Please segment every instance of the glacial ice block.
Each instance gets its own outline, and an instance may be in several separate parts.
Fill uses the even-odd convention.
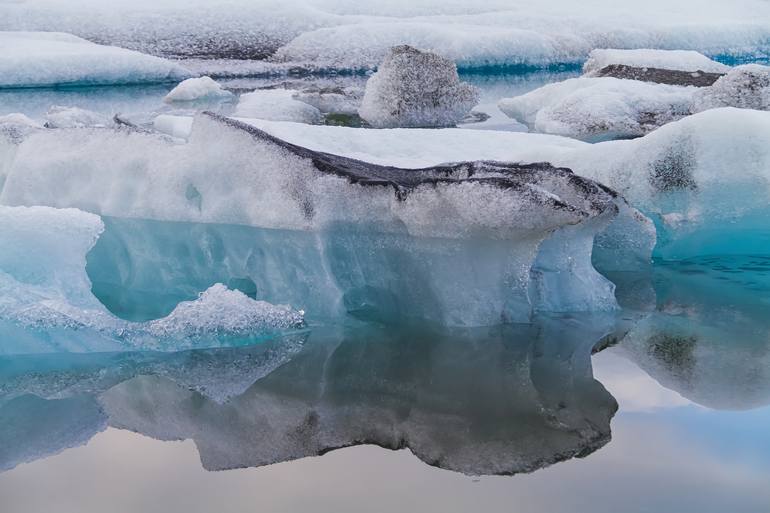
[[[382,128],[405,127],[441,127],[457,125],[479,101],[479,93],[476,88],[459,80],[456,67],[453,62],[434,53],[421,51],[407,45],[394,47],[379,66],[377,72],[369,78],[359,112],[362,118],[374,127]]]
[[[119,131],[65,131],[31,136],[21,145],[0,199],[4,203],[74,206],[112,217],[249,225],[263,230],[253,236],[263,244],[237,277],[246,277],[258,284],[256,297],[274,303],[286,303],[320,317],[348,312],[386,318],[403,315],[450,325],[486,325],[529,319],[533,310],[561,311],[614,309],[613,286],[591,267],[592,239],[626,210],[624,200],[606,188],[563,169],[543,163],[526,164],[474,161],[412,169],[378,165],[315,151],[281,140],[245,123],[208,114],[197,119],[188,145],[176,145],[154,135]],[[647,244],[647,255],[653,239],[635,217]],[[39,145],[61,149],[40,154]],[[574,278],[583,286],[564,285]]]
[[[0,87],[45,87],[65,85],[107,85],[153,83],[181,80],[190,77],[191,73],[179,65],[161,58],[122,48],[95,44],[70,34],[51,32],[0,32]]]

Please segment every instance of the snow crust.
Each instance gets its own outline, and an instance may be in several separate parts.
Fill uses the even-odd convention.
[[[595,73],[610,65],[622,65],[641,68],[651,68],[697,72],[725,73],[730,70],[730,67],[715,61],[698,52],[690,50],[668,50],[634,49],[630,50],[616,49],[597,49],[591,51],[587,60],[583,66],[584,74],[590,76]]]
[[[225,98],[232,96],[232,93],[223,89],[221,85],[210,77],[206,76],[195,78],[190,78],[185,80],[180,83],[165,96],[164,100],[167,102],[177,102],[198,100],[202,99]]]
[[[161,58],[118,47],[99,45],[69,34],[53,32],[0,32],[0,87],[43,87],[65,85],[114,85],[176,81],[189,77],[191,72],[176,64]]]
[[[454,62],[430,52],[426,52],[404,45],[392,48],[373,76],[368,80],[359,115],[371,125],[378,128],[409,127],[440,127],[457,125],[479,101],[479,93],[476,88],[466,83],[460,82]]]

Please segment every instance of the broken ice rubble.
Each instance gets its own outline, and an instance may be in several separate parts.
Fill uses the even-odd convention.
[[[433,53],[421,51],[406,45],[393,47],[376,72],[367,82],[365,92],[359,112],[362,118],[374,127],[382,128],[403,127],[440,127],[457,125],[479,101],[479,92],[475,87],[460,81],[454,62]]]
[[[106,85],[152,83],[181,80],[190,77],[191,73],[179,65],[164,59],[117,47],[99,45],[69,34],[52,32],[0,32],[0,87],[45,87],[67,85]]]

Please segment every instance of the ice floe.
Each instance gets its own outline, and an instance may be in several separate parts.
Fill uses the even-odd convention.
[[[305,123],[319,123],[323,118],[320,110],[306,102],[295,99],[293,91],[282,89],[266,89],[240,95],[235,112],[236,117],[256,118],[277,121],[291,121]]]
[[[67,85],[107,85],[149,83],[176,81],[190,77],[190,72],[179,65],[161,58],[118,47],[99,45],[69,34],[52,32],[0,32],[0,87],[41,87]]]

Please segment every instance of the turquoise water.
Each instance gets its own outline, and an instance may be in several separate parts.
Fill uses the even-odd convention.
[[[395,297],[389,315],[379,318],[363,307],[334,320],[309,310],[307,329],[218,348],[171,352],[132,352],[1,355],[0,360],[0,512],[9,513],[108,511],[116,512],[369,511],[666,512],[768,512],[770,508],[770,265],[761,228],[744,246],[726,244],[721,231],[695,242],[705,256],[681,258],[679,252],[693,247],[668,246],[646,270],[608,275],[616,284],[621,310],[605,314],[539,317],[531,324],[468,329],[445,329],[408,321]],[[271,282],[249,256],[281,244],[286,257],[298,258],[308,240],[239,226],[166,223],[105,218],[106,230],[88,256],[87,270],[96,296],[117,317],[138,321],[160,317],[220,281],[255,298],[264,298]],[[161,102],[168,86],[0,92],[1,109],[41,116],[50,104],[71,104],[105,113],[126,112],[141,120],[170,109]],[[574,69],[551,73],[466,75],[482,89],[482,108],[492,116],[478,128],[517,129],[508,119],[492,112],[496,100],[575,74]],[[268,78],[248,82],[270,86]]]

